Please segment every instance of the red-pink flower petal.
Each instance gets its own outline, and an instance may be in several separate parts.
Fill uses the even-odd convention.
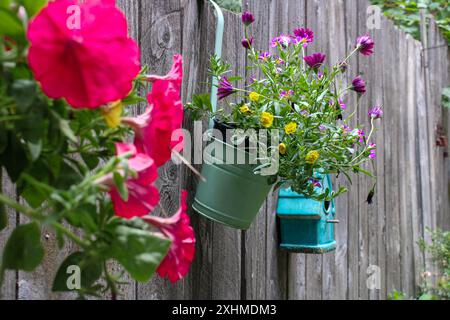
[[[152,89],[148,96],[149,108],[143,115],[133,118],[123,118],[122,123],[132,126],[135,131],[135,144],[139,151],[148,154],[155,162],[158,167],[163,165],[171,158],[172,150],[177,147],[176,151],[181,152],[183,139],[182,137],[177,141],[172,141],[172,136],[174,132],[182,127],[183,117],[183,106],[181,101],[180,94],[182,79],[182,61],[181,56],[175,56],[172,71],[165,77],[149,76],[154,81]]]
[[[181,90],[183,74],[183,60],[181,55],[174,55],[173,59],[173,63],[172,67],[170,71],[167,75],[163,76],[153,75],[148,76],[147,80],[153,82],[160,80],[164,81],[168,81],[172,82],[173,85],[175,85],[175,89],[179,91]]]
[[[69,104],[76,108],[95,108],[110,102],[122,99],[128,95],[132,88],[132,81],[140,71],[139,54],[139,49],[137,45],[128,35],[126,17],[115,5],[113,0],[87,0],[83,3],[76,0],[60,0],[55,2],[51,2],[30,22],[27,35],[31,45],[28,58],[29,64],[36,78],[40,83],[45,94],[54,99],[65,98]],[[80,28],[69,27],[67,9],[72,5],[77,5],[80,9]]]
[[[191,265],[195,254],[195,243],[196,243],[194,231],[190,224],[190,219],[186,212],[187,210],[187,205],[186,201],[187,197],[187,192],[183,190],[182,197],[181,208],[175,215],[167,219],[150,216],[144,218],[146,221],[158,228],[164,235],[172,240],[172,243],[169,252],[158,268],[157,271],[161,278],[168,277],[171,282],[174,283],[185,277],[189,271]]]
[[[139,153],[134,145],[122,143],[116,145],[118,155],[120,155],[131,152],[132,156],[128,161],[130,168],[136,172],[138,177],[126,181],[126,185],[129,193],[128,201],[123,200],[115,186],[113,186],[109,192],[112,200],[115,213],[121,217],[129,219],[136,217],[141,217],[150,213],[159,202],[159,194],[158,189],[152,184],[158,177],[157,167],[154,164],[153,160],[146,154]]]

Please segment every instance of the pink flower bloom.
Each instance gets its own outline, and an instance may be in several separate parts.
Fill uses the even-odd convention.
[[[381,107],[373,107],[373,108],[369,110],[368,114],[370,118],[377,119],[381,119],[383,115],[383,109],[382,111]]]
[[[187,197],[187,192],[183,190],[182,197],[181,208],[175,215],[168,219],[151,216],[144,217],[144,220],[159,229],[167,237],[172,240],[172,244],[167,255],[158,268],[157,271],[160,277],[168,277],[171,282],[174,283],[180,280],[187,275],[195,255],[195,243],[196,243],[194,231],[190,224],[190,219],[187,213],[187,205],[186,201]]]
[[[324,62],[327,56],[321,53],[316,53],[312,55],[304,57],[304,61],[308,64],[309,67],[315,70],[317,70],[321,67]]]
[[[259,60],[266,61],[268,61],[269,60],[271,56],[269,52],[264,52],[259,55]]]
[[[30,67],[46,95],[54,99],[65,98],[70,105],[76,108],[96,108],[109,102],[120,100],[126,97],[132,89],[132,81],[140,71],[139,54],[139,49],[136,43],[128,35],[126,17],[115,5],[115,0],[87,0],[83,3],[76,0],[60,0],[49,3],[29,24],[27,36],[31,43],[28,59]],[[76,5],[81,9],[80,20],[80,25],[69,26],[67,8],[72,5]]]
[[[346,110],[347,108],[347,104],[346,106],[345,102],[341,99],[338,100],[339,106],[340,106],[342,110]]]
[[[296,43],[302,43],[305,48],[311,43],[314,41],[314,33],[312,30],[305,28],[300,28],[295,30],[294,31],[295,39]]]
[[[174,55],[173,60],[173,64],[171,69],[168,74],[164,76],[154,75],[150,75],[147,77],[147,81],[153,82],[160,81],[169,81],[175,88],[177,90],[181,91],[183,76],[183,59],[181,55]]]
[[[351,89],[360,94],[364,94],[366,91],[366,84],[364,80],[363,80],[361,76],[357,76],[352,82],[352,86]]]
[[[254,40],[254,38],[252,37],[248,38],[250,39],[244,38],[241,43],[243,44],[242,45],[245,49],[249,49],[253,46]]]
[[[291,42],[291,37],[287,35],[280,35],[280,36],[273,38],[271,42],[271,47],[276,48],[274,47],[280,46],[284,48],[287,48]]]
[[[172,141],[172,135],[174,131],[181,128],[183,119],[183,108],[180,96],[180,92],[182,79],[182,61],[181,56],[175,56],[173,69],[166,77],[160,77],[152,76],[148,78],[154,80],[152,91],[148,96],[149,107],[145,113],[135,118],[123,118],[122,123],[129,125],[135,130],[135,144],[138,150],[147,154],[153,159],[158,167],[162,166],[171,158],[172,150],[182,152],[182,137],[177,141]]]
[[[360,143],[364,143],[365,137],[365,133],[362,129],[358,129],[357,135],[358,133],[359,141]]]
[[[133,155],[128,160],[128,164],[130,168],[137,173],[137,178],[130,179],[125,182],[129,196],[127,201],[123,200],[114,183],[113,177],[110,175],[106,177],[99,183],[110,187],[110,195],[116,215],[128,219],[136,217],[141,217],[150,213],[159,202],[159,194],[158,190],[153,184],[158,177],[158,172],[153,160],[147,155],[137,151],[135,146],[131,144],[121,143],[116,144],[117,155],[122,155],[129,152]]]
[[[321,188],[322,186],[319,180],[311,178],[307,180],[310,182],[308,183],[311,183],[314,187],[315,188]]]
[[[242,22],[247,26],[251,25],[255,20],[255,19],[252,13],[248,11],[245,11],[242,15]]]
[[[375,42],[373,40],[369,35],[365,35],[357,38],[356,45],[357,48],[363,55],[368,56],[372,55],[374,52],[373,50],[375,46]]]
[[[369,146],[369,152],[370,150],[369,158],[371,159],[375,159],[376,157],[376,144],[374,143],[370,143]]]

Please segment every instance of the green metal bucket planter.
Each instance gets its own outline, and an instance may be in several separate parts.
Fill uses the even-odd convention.
[[[225,164],[225,159],[245,159],[247,164],[250,155],[246,152],[222,141],[213,138],[213,143],[215,147],[212,152],[205,152],[204,163],[202,171],[202,175],[206,180],[199,183],[196,196],[194,200],[193,208],[201,215],[209,219],[236,229],[246,230],[250,227],[271,189],[273,185],[272,181],[272,177],[266,177],[254,174],[253,171],[258,165],[242,164]],[[223,150],[222,154],[214,151]]]

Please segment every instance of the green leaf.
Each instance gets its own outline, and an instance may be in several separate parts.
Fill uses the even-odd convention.
[[[10,132],[8,135],[8,144],[4,151],[0,156],[0,160],[6,169],[7,172],[12,181],[16,183],[20,175],[26,168],[28,164],[27,155],[20,141]]]
[[[3,204],[0,204],[0,231],[4,230],[8,225],[8,217],[7,213]]]
[[[96,168],[98,166],[99,162],[99,157],[95,155],[88,153],[81,153],[81,156],[83,160],[90,170],[92,170]]]
[[[61,131],[67,138],[73,142],[77,142],[77,139],[74,133],[70,127],[69,122],[70,121],[66,120],[60,119],[60,123],[59,121]]]
[[[37,223],[30,223],[28,224],[18,226],[13,232],[9,238],[6,244],[3,255],[3,268],[5,269],[22,270],[28,272],[33,271],[41,262],[44,256],[44,249],[40,240],[40,229]]]
[[[28,148],[30,152],[32,160],[33,161],[37,160],[39,157],[41,153],[42,149],[42,140],[39,140],[35,142],[29,141],[27,142]]]
[[[20,42],[25,42],[25,34],[24,27],[20,19],[10,11],[0,7],[0,36],[7,36],[16,40]]]
[[[166,255],[171,244],[170,240],[155,236],[150,232],[136,228],[121,225],[115,228],[115,238],[112,249],[113,258],[120,262],[127,272],[136,280],[140,282],[145,282],[150,279]]]
[[[79,267],[80,275],[80,286],[84,289],[88,289],[99,279],[102,274],[102,265],[101,261],[97,261],[88,256],[82,252],[75,252],[68,256],[60,266],[55,277],[53,284],[52,290],[56,292],[61,292],[72,291],[76,289],[69,289],[69,284],[73,284],[70,278],[74,275],[74,271],[69,270],[71,266]]]
[[[8,9],[10,7],[11,1],[12,0],[0,0],[0,8],[3,8]]]
[[[26,113],[28,109],[32,104],[35,98],[36,94],[36,84],[34,81],[21,79],[15,81],[12,85],[12,95],[16,102],[18,111],[21,113]]]
[[[122,199],[126,202],[128,201],[128,195],[129,197],[127,186],[126,188],[125,182],[123,177],[120,173],[116,172],[114,172],[113,176],[114,182],[117,188]]]
[[[20,0],[20,2],[25,8],[27,12],[29,18],[33,17],[36,13],[37,13],[47,4],[48,0]]]
[[[447,108],[450,108],[450,87],[448,87],[443,90],[443,96],[442,101],[443,99],[443,106]]]

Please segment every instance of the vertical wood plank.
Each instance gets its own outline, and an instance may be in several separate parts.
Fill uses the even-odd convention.
[[[292,254],[294,253],[288,255],[288,299],[295,300],[306,300],[306,254]],[[294,29],[307,26],[306,0],[288,0],[289,23],[288,30],[292,33]]]
[[[3,284],[0,288],[0,299],[9,300],[13,300],[16,298],[17,272],[13,270],[7,270],[4,275]],[[2,256],[4,248],[9,237],[16,226],[17,220],[17,215],[15,211],[8,207],[4,207],[8,217],[8,227],[0,232],[0,253]],[[11,197],[15,197],[16,192],[14,186],[9,179],[6,171],[0,168],[0,187],[1,192],[7,196]]]
[[[347,238],[347,284],[348,288],[347,299],[359,299],[359,250],[358,239],[359,233],[358,228],[359,208],[358,204],[360,200],[359,195],[358,180],[353,176],[352,183],[349,187],[348,201]],[[347,53],[352,51],[355,44],[355,40],[359,34],[358,27],[358,3],[361,1],[353,0],[345,0],[346,40]],[[352,80],[356,76],[359,71],[357,67],[357,58],[352,58],[349,62],[350,67],[347,73],[349,84]],[[357,104],[354,93],[348,94],[348,103],[349,112],[355,110]],[[356,119],[350,120],[350,126],[354,127],[356,123]]]
[[[141,64],[149,66],[150,73],[165,74],[171,69],[173,55],[178,54],[182,52],[181,40],[182,30],[182,22],[181,5],[180,0],[154,0],[152,1],[139,1],[139,20],[138,18],[139,41],[141,48]],[[170,215],[176,212],[179,207],[179,195],[181,190],[180,171],[180,166],[175,165],[173,162],[169,162],[159,170],[159,179],[157,184],[159,188],[161,197],[160,204],[163,209]],[[182,282],[174,285],[170,284],[168,280],[162,280],[156,276],[149,284],[138,284],[137,289],[137,294],[140,299],[163,299],[176,298],[183,295],[183,289]],[[161,211],[157,210],[154,214],[159,215]]]

